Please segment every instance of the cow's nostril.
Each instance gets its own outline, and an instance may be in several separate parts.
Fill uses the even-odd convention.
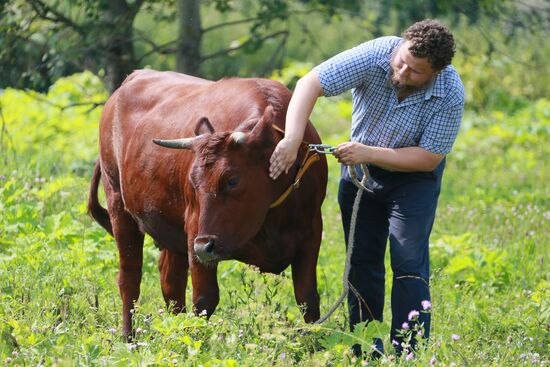
[[[213,251],[214,247],[214,242],[212,239],[208,241],[205,246],[205,250],[207,253],[211,253]]]
[[[217,260],[220,258],[220,254],[217,253],[218,247],[215,236],[200,236],[195,239],[193,247],[195,254],[199,260],[203,262],[207,262]]]

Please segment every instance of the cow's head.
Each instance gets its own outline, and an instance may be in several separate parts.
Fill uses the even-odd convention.
[[[273,182],[268,176],[269,158],[275,147],[276,143],[272,126],[274,116],[272,107],[268,106],[261,117],[239,127],[239,131],[227,132],[216,132],[207,118],[200,119],[195,130],[196,134],[203,133],[195,137],[172,140],[155,141],[155,143],[166,147],[192,150],[196,155],[190,170],[189,177],[196,201],[195,215],[186,215],[186,221],[196,219],[197,236],[193,244],[193,251],[200,261],[207,262],[235,258],[244,250],[244,246],[260,229],[280,185]]]

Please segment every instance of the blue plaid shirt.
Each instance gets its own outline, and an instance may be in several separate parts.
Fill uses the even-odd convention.
[[[464,87],[458,74],[452,66],[445,67],[428,87],[415,92],[399,103],[396,92],[390,82],[392,52],[403,42],[401,37],[382,37],[367,42],[339,54],[313,68],[319,78],[325,96],[335,96],[352,88],[352,118],[351,141],[357,141],[367,145],[391,148],[418,146],[430,152],[441,154],[446,154],[450,152],[459,130],[464,108]],[[343,176],[347,179],[347,171],[343,170]]]

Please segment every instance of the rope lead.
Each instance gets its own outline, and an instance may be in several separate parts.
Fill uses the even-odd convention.
[[[349,276],[351,262],[351,258],[353,251],[354,244],[355,230],[360,202],[364,191],[372,192],[372,190],[366,187],[367,182],[369,175],[365,164],[361,165],[364,174],[360,183],[355,175],[355,170],[352,166],[348,166],[348,171],[358,189],[354,202],[349,232],[345,266],[343,278],[343,292],[327,313],[313,324],[320,324],[326,321],[331,316],[344,300],[349,290],[351,285],[348,280]],[[368,311],[373,319],[374,319],[372,312],[365,302]]]

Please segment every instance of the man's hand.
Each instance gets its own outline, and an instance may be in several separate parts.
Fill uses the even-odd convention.
[[[339,144],[333,154],[337,158],[338,162],[348,166],[358,164],[365,163],[369,163],[369,146],[356,142],[344,142],[346,143]]]
[[[273,180],[277,179],[282,172],[288,173],[288,171],[292,166],[295,163],[299,147],[300,147],[300,141],[294,141],[284,138],[277,144],[277,145],[270,159],[270,163],[269,174]]]

